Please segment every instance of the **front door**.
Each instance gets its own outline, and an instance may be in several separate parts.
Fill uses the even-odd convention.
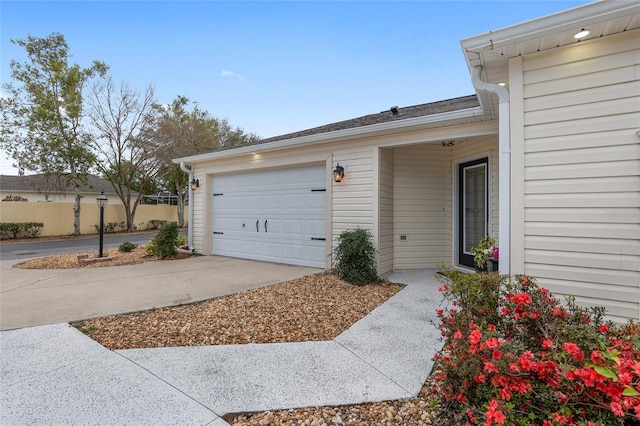
[[[470,249],[478,244],[480,240],[488,234],[489,209],[488,194],[488,158],[468,162],[458,165],[458,179],[459,185],[458,204],[459,208],[458,227],[458,254],[459,264],[474,268],[474,259]]]

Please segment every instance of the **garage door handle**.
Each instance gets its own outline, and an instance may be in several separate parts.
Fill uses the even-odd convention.
[[[265,231],[263,232],[267,233],[268,231],[267,225],[268,221],[266,219],[264,223],[264,227]]]
[[[311,237],[311,240],[316,241],[326,241],[326,238]]]
[[[257,220],[256,223],[256,232],[259,232],[259,220]]]

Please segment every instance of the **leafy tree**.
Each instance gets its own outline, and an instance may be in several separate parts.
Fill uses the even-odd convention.
[[[161,166],[160,179],[164,186],[177,195],[178,223],[180,227],[184,226],[184,207],[189,181],[189,176],[181,170],[179,165],[173,163],[172,159],[255,143],[260,139],[257,135],[246,132],[240,128],[232,128],[226,120],[213,117],[207,111],[200,109],[195,102],[191,110],[187,109],[190,103],[189,99],[183,96],[178,96],[169,106],[157,106],[159,114],[156,128],[157,134],[156,139],[161,141],[162,145],[159,151],[158,161]]]
[[[126,216],[126,230],[131,231],[134,227],[134,220],[137,207],[145,191],[152,183],[158,171],[158,164],[156,160],[157,143],[155,142],[153,129],[155,108],[154,90],[150,85],[143,94],[132,89],[124,82],[117,88],[110,76],[103,82],[96,82],[89,100],[88,114],[95,133],[93,145],[98,154],[96,167],[106,179],[111,182],[116,193],[124,205]]]
[[[80,235],[80,188],[95,158],[90,148],[90,137],[83,126],[83,89],[90,79],[104,76],[109,68],[102,62],[96,61],[88,68],[82,68],[78,65],[69,63],[69,50],[64,35],[53,33],[43,39],[29,35],[26,39],[10,40],[26,50],[28,61],[20,63],[15,60],[10,61],[12,82],[2,86],[9,96],[0,100],[0,111],[2,115],[0,126],[0,146],[25,169],[51,175],[66,176],[74,192],[74,235]]]

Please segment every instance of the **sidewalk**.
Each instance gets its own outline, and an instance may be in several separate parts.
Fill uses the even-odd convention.
[[[111,424],[226,425],[220,417],[227,413],[310,406],[337,405],[413,397],[419,392],[432,367],[431,357],[441,346],[437,327],[431,324],[440,300],[434,270],[395,272],[388,277],[391,281],[404,283],[408,286],[332,341],[273,344],[141,349],[110,351],[65,324],[59,324],[0,332],[0,381],[3,385],[0,400],[0,425],[16,425],[42,423],[51,425],[74,424]]]

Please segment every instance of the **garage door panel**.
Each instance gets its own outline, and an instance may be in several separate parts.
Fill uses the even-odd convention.
[[[265,242],[263,247],[264,251],[263,255],[268,258],[274,259],[278,259],[282,258],[283,252],[283,243],[273,243]]]
[[[263,196],[262,203],[263,207],[267,210],[275,210],[280,211],[283,203],[281,194],[269,194]]]
[[[324,192],[319,192],[315,193],[311,193],[306,195],[306,199],[305,203],[309,209],[319,212],[324,215],[324,212],[326,200],[326,196]]]
[[[316,245],[311,245],[306,247],[306,253],[308,262],[309,261],[320,258],[324,259],[325,253],[325,247],[324,242],[320,241],[318,241]]]
[[[282,232],[288,236],[297,235],[304,235],[305,233],[304,219],[287,218],[283,220],[282,228]]]
[[[215,176],[213,180],[213,192],[220,195],[213,197],[213,253],[223,255],[253,259],[320,267],[325,267],[325,241],[311,239],[323,239],[325,234],[325,207],[326,199],[325,166],[320,166],[260,171],[233,175]],[[256,220],[259,228],[256,233]]]
[[[317,220],[311,219],[307,219],[305,222],[305,233],[312,236],[325,236],[325,224],[324,220],[316,219]]]

